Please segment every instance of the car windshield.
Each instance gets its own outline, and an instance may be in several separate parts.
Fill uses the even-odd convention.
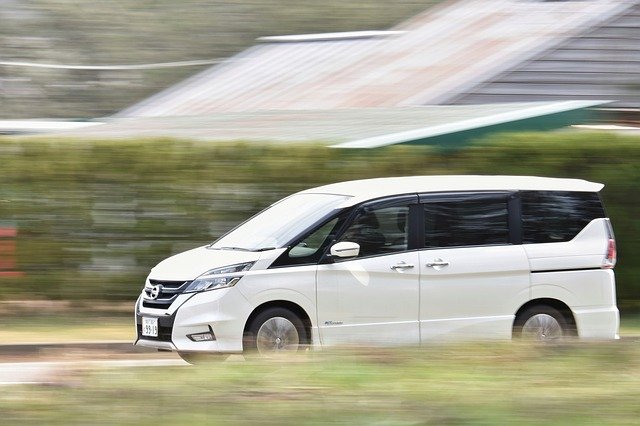
[[[209,248],[220,249],[254,251],[281,248],[293,239],[333,211],[350,196],[330,194],[318,194],[307,193],[292,195],[268,207],[213,243]]]

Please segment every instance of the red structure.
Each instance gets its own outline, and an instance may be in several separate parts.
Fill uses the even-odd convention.
[[[0,277],[15,277],[24,275],[22,271],[17,271],[16,252],[16,247],[17,229],[12,226],[0,226]]]

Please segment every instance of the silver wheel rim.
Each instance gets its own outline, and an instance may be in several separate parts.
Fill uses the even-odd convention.
[[[259,329],[256,336],[256,343],[259,354],[267,355],[280,352],[289,351],[297,351],[300,342],[298,332],[294,324],[286,318],[280,317],[274,317],[267,320]]]
[[[522,328],[522,337],[532,340],[539,340],[541,341],[561,339],[564,335],[562,327],[558,321],[553,316],[542,313],[531,316],[525,323]]]

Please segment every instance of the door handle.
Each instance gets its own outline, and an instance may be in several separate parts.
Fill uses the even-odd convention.
[[[402,271],[405,269],[409,269],[414,268],[414,265],[412,264],[407,264],[406,262],[402,261],[397,264],[392,266],[391,265],[391,269],[397,271]]]
[[[428,267],[432,267],[435,269],[439,269],[446,266],[449,266],[450,262],[446,261],[441,260],[443,259],[438,258],[436,260],[435,258],[432,262],[426,263],[427,268]]]

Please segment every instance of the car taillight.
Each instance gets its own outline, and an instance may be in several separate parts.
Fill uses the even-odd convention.
[[[610,269],[614,267],[616,263],[617,252],[616,248],[616,244],[614,239],[609,239],[608,242],[607,252],[602,267],[605,269]]]
[[[616,244],[611,224],[609,220],[606,221],[607,226],[608,238],[609,236],[607,247],[607,251],[605,257],[603,261],[602,268],[607,269],[611,269],[615,266],[617,258],[617,253]]]

